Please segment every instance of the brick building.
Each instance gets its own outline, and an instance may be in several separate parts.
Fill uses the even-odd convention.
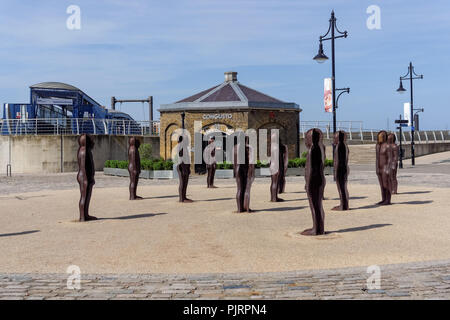
[[[299,156],[299,115],[301,110],[296,103],[287,103],[250,88],[237,81],[237,72],[225,72],[225,81],[218,85],[171,104],[162,104],[159,109],[160,115],[160,155],[165,159],[171,158],[171,150],[177,143],[171,139],[175,130],[182,127],[182,113],[185,113],[185,127],[190,133],[193,144],[194,136],[194,121],[198,120],[202,122],[201,132],[204,134],[213,129],[221,131],[225,134],[229,134],[238,129],[246,130],[250,128],[257,129],[270,129],[275,128],[280,130],[280,142],[287,144],[290,158]]]

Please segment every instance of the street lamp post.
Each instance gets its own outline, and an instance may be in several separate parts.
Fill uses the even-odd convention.
[[[416,108],[412,110],[415,111],[413,118],[414,120],[414,126],[415,130],[420,131],[419,124],[419,117],[418,113],[423,112],[424,112],[424,108]]]
[[[400,77],[400,84],[398,90],[397,88],[397,92],[402,93],[406,92],[406,89],[403,88],[402,80],[410,80],[410,112],[411,132],[411,163],[414,167],[415,163],[414,138],[415,130],[413,120],[414,115],[413,98],[413,80],[418,79],[423,79],[423,75],[418,75],[414,72],[414,68],[412,64],[412,62],[410,62],[408,69],[408,73],[404,76]]]
[[[331,13],[331,17],[329,21],[329,28],[326,34],[319,37],[319,50],[317,55],[313,59],[319,63],[325,62],[328,58],[323,51],[323,41],[331,40],[331,49],[332,71],[332,84],[333,104],[332,108],[333,118],[333,133],[337,132],[336,131],[336,113],[337,103],[338,97],[336,97],[336,91],[343,91],[339,96],[344,92],[349,93],[349,88],[341,89],[336,89],[335,68],[335,39],[347,37],[347,31],[342,32],[337,28],[335,15],[333,10]],[[334,143],[333,145],[333,151],[334,149]],[[330,34],[329,38],[327,36]],[[333,156],[334,158],[334,151]]]
[[[181,114],[182,124],[182,128],[184,131],[185,127],[185,113],[184,110]]]

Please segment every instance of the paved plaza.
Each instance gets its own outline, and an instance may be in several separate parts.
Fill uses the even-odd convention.
[[[328,176],[324,202],[326,236],[306,237],[297,234],[312,224],[302,177],[288,177],[287,193],[281,195],[286,201],[279,203],[269,203],[269,178],[257,178],[254,183],[251,205],[255,213],[235,214],[235,183],[233,179],[217,180],[218,189],[206,190],[204,176],[192,176],[187,196],[196,201],[190,205],[177,203],[177,181],[142,180],[138,190],[145,200],[128,202],[128,178],[109,177],[97,174],[90,212],[101,220],[87,223],[76,223],[79,192],[74,173],[54,175],[19,175],[12,178],[1,177],[0,254],[0,298],[63,299],[96,298],[107,299],[146,298],[181,299],[263,299],[267,298],[294,299],[369,299],[397,298],[420,299],[450,298],[450,219],[447,201],[450,189],[450,152],[417,158],[417,167],[411,168],[408,160],[399,174],[399,195],[394,196],[393,205],[385,207],[375,205],[381,195],[372,166],[356,165],[351,166],[349,186],[351,211],[335,212],[329,210],[338,203],[336,186]],[[79,266],[81,273],[81,290],[66,289],[66,268],[71,265]],[[367,266],[381,266],[381,288],[367,290]]]

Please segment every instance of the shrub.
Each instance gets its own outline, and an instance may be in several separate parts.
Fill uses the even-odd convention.
[[[112,160],[106,160],[104,166],[106,168],[111,168],[111,166],[110,161]]]
[[[301,155],[301,158],[306,158],[308,153],[308,151],[304,151]]]
[[[333,160],[331,159],[326,159],[325,162],[325,167],[333,167],[334,165]]]
[[[157,162],[153,162],[153,170],[163,170],[163,162],[161,161],[155,161]]]
[[[111,160],[110,163],[110,167],[113,168],[118,168],[119,161],[117,160]]]
[[[127,169],[128,167],[128,161],[126,160],[122,160],[124,161],[119,161],[118,164],[118,168],[123,169]]]
[[[227,169],[232,169],[233,167],[232,163],[230,162],[220,162],[222,163],[217,163],[217,165],[216,169],[222,170]]]
[[[153,162],[152,160],[148,160],[144,159],[142,160],[141,161],[141,170],[153,170]]]
[[[289,159],[288,162],[288,168],[295,168],[296,166],[295,167],[295,163],[294,159]]]
[[[170,160],[165,161],[163,162],[163,166],[164,170],[172,170],[173,168],[173,162]]]
[[[152,145],[150,144],[141,144],[139,148],[139,152],[141,161],[144,160],[152,160]]]

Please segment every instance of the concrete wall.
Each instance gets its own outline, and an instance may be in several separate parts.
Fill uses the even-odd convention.
[[[447,151],[450,151],[450,142],[435,142],[431,143],[415,143],[415,155],[416,157],[429,154]],[[407,144],[402,144],[402,149],[404,149],[404,158],[407,159],[411,157],[411,147],[409,143]]]
[[[68,172],[78,171],[77,157],[78,143],[78,136],[30,136],[0,136],[0,169],[6,173],[6,167],[10,156],[12,173],[32,173],[43,172],[47,173]],[[127,160],[128,136],[120,136],[93,135],[95,145],[93,151],[95,165],[97,170],[102,170],[106,160]],[[159,157],[159,137],[140,137],[144,143],[150,143],[153,148],[153,156]]]

